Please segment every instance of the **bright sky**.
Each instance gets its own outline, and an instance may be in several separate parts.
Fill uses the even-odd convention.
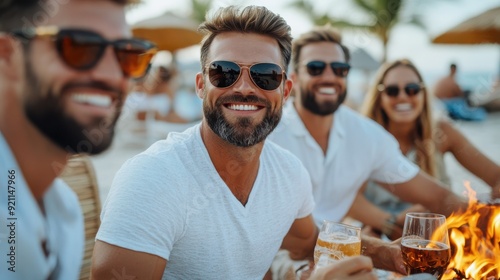
[[[427,30],[423,30],[413,26],[401,25],[394,28],[389,45],[389,60],[406,57],[412,60],[421,71],[438,75],[447,73],[449,64],[453,62],[457,63],[460,71],[469,73],[473,72],[490,73],[492,76],[500,71],[500,45],[475,45],[471,46],[449,45],[435,45],[430,42],[432,38],[463,21],[484,11],[500,5],[499,0],[457,0],[453,1],[447,0],[438,1],[408,0],[414,3],[420,2],[421,10],[424,15],[424,20]],[[254,0],[250,1],[236,0],[214,0],[216,7],[225,6],[236,3],[242,4],[249,3],[256,5],[262,5],[279,14],[285,18],[292,28],[292,35],[295,36],[308,30],[312,25],[303,15],[288,5],[294,0]],[[184,0],[171,1],[159,0],[145,0],[142,5],[128,12],[127,17],[131,24],[143,19],[159,15],[167,11],[173,11],[179,14],[186,14],[190,9],[190,1]],[[382,43],[375,37],[362,32],[354,33],[344,32],[344,41],[351,49],[364,48],[377,59],[382,57]],[[353,9],[349,1],[341,0],[314,0],[316,7],[320,11],[329,10],[333,16],[349,15],[353,18],[362,20],[362,16]]]

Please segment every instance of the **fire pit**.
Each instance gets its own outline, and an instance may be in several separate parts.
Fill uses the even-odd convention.
[[[470,279],[475,279],[500,280],[500,204],[498,201],[485,203],[477,201],[476,194],[467,182],[465,186],[467,190],[469,199],[469,205],[467,211],[454,213],[448,217],[446,222],[450,235],[450,242],[452,253],[452,257],[449,266],[442,279],[451,279],[455,280]]]
[[[464,211],[454,213],[446,219],[446,225],[449,231],[449,238],[451,249],[451,260],[446,271],[441,279],[444,280],[500,280],[500,198],[494,201],[482,202],[478,201],[475,191],[471,188],[469,182],[464,183],[469,201],[468,208]],[[382,270],[376,270],[379,279],[392,280],[398,280],[407,279],[407,277],[396,273]]]

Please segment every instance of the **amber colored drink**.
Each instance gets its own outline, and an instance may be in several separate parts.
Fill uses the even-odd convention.
[[[314,253],[314,257],[315,263],[317,263],[321,254],[329,254],[331,258],[339,260],[347,256],[355,256],[361,254],[361,240],[356,236],[351,236],[341,233],[336,233],[330,234],[320,233],[317,242]]]
[[[439,280],[445,271],[450,261],[451,255],[450,247],[444,243],[418,239],[403,239],[401,245],[402,255],[408,274],[427,273],[431,274]]]

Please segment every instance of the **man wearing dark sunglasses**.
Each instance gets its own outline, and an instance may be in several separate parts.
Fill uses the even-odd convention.
[[[2,1],[0,5],[0,209],[0,250],[1,256],[0,279],[58,279],[65,280],[78,279],[83,255],[84,237],[83,218],[77,197],[64,182],[57,178],[72,154],[79,153],[97,154],[105,150],[110,144],[113,137],[114,126],[124,100],[129,78],[142,76],[154,51],[153,45],[145,41],[130,39],[131,35],[125,19],[125,5],[134,2],[125,0],[17,1]]]
[[[291,41],[290,28],[282,18],[263,7],[249,6],[240,10],[232,6],[221,9],[200,26],[200,30],[206,33],[201,50],[201,72],[196,75],[197,94],[203,99],[204,118],[200,124],[181,133],[171,133],[166,140],[155,143],[150,149],[127,162],[117,174],[103,210],[101,227],[97,236],[93,260],[93,279],[109,279],[114,277],[114,269],[130,278],[149,279],[262,279],[268,270],[275,255],[281,245],[302,257],[311,256],[315,245],[317,230],[310,214],[314,206],[309,177],[297,158],[273,144],[263,141],[279,122],[283,105],[293,85],[284,72],[290,60]],[[370,275],[371,261],[361,257],[353,260],[350,267],[339,265],[332,267],[341,279],[350,279],[350,274]]]
[[[285,107],[282,121],[269,138],[299,157],[309,172],[312,180],[316,207],[312,213],[318,224],[323,220],[341,221],[348,212],[362,185],[369,179],[379,182],[388,190],[406,201],[420,204],[437,213],[449,214],[453,211],[466,206],[465,201],[451,192],[437,181],[424,173],[402,155],[395,139],[377,124],[342,105],[347,93],[346,79],[348,71],[349,51],[341,42],[340,35],[329,26],[322,26],[300,35],[294,42],[292,49],[292,61],[294,72],[289,75],[295,83],[296,98]],[[390,267],[391,257],[384,252],[376,250],[377,246],[366,245],[366,255],[379,256],[373,259],[375,267]],[[404,89],[407,94],[417,94],[419,85],[411,85]],[[394,226],[396,220],[387,214],[381,222]],[[398,217],[397,222],[401,225],[405,217]],[[385,91],[395,95],[393,88]],[[405,273],[399,268],[399,272]]]

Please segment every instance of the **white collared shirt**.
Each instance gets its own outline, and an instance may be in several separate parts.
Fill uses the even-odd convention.
[[[401,154],[397,141],[383,128],[373,121],[357,113],[345,106],[340,106],[334,115],[333,125],[329,137],[326,155],[305,127],[292,102],[290,100],[285,106],[282,119],[278,126],[268,138],[291,152],[300,159],[310,174],[316,206],[313,215],[318,225],[324,220],[341,221],[350,208],[357,192],[364,182],[369,179],[380,182],[392,184],[406,182],[413,178],[419,172],[419,168]]]
[[[36,200],[32,194],[15,159],[8,145],[0,132],[0,279],[28,279],[32,280],[43,279],[71,280],[79,278],[84,246],[84,232],[83,217],[77,197],[71,189],[60,179],[56,179],[45,193],[43,199],[45,216],[42,212]],[[48,256],[46,256],[42,247],[44,241],[48,252]]]

